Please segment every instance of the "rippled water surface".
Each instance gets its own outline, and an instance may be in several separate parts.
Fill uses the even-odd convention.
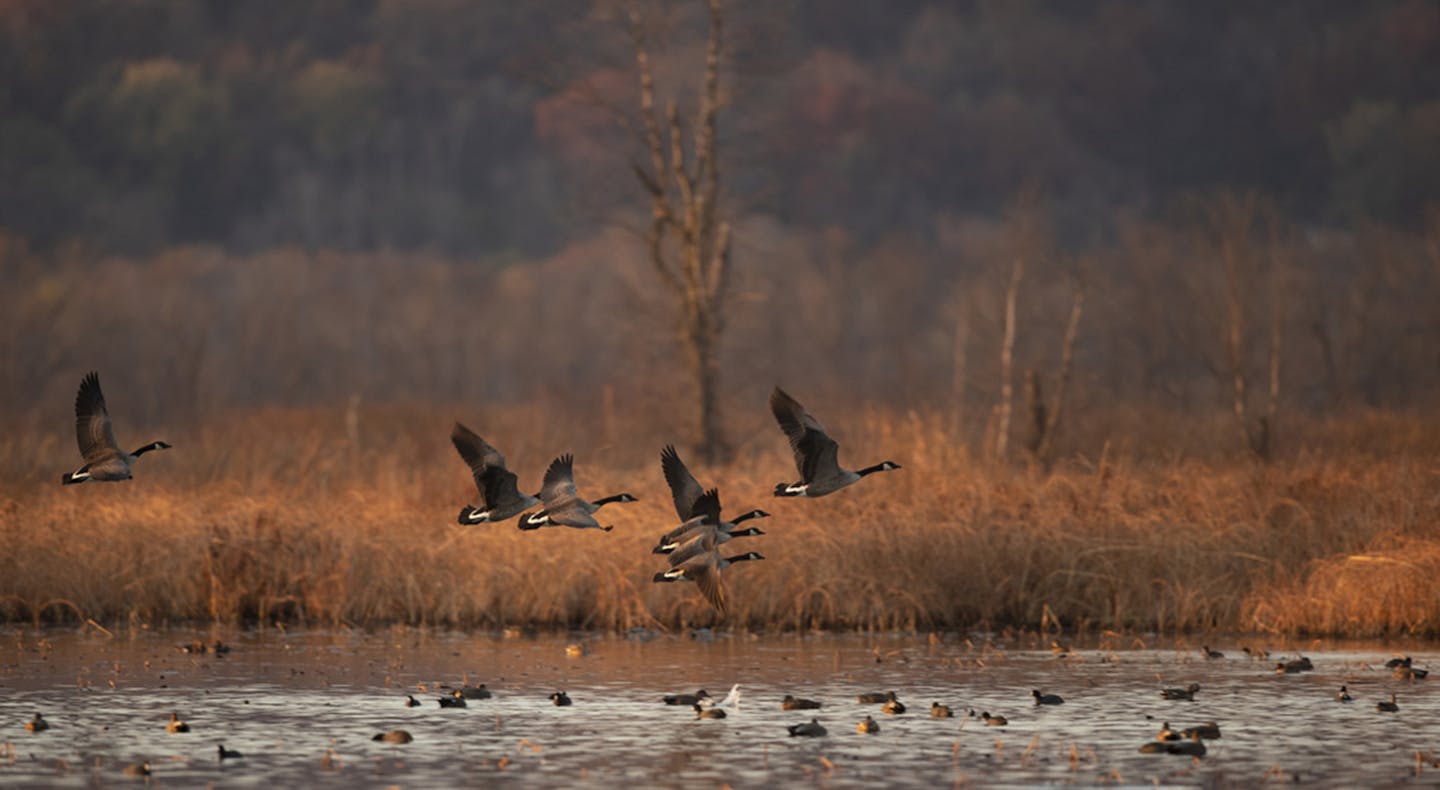
[[[1382,664],[1395,651],[1375,645],[1304,645],[1316,671],[1276,676],[1273,662],[1251,661],[1232,643],[1217,646],[1227,657],[1207,661],[1196,646],[1091,645],[1062,660],[1038,645],[963,637],[893,636],[600,635],[508,638],[423,631],[211,633],[139,631],[135,635],[11,629],[0,632],[0,786],[138,784],[121,773],[130,762],[150,761],[153,784],[185,786],[455,786],[459,785],[760,787],[779,784],[915,786],[1100,783],[1249,786],[1268,781],[1367,786],[1440,783],[1440,771],[1419,758],[1440,749],[1440,706],[1432,680],[1398,681]],[[1176,728],[1216,720],[1223,733],[1203,760],[1137,752],[1166,719]],[[740,683],[741,701],[725,720],[696,720],[692,710],[662,705],[661,695],[704,687],[718,697]],[[811,712],[782,712],[778,703],[787,692],[825,702],[817,716],[830,735],[813,739],[787,737],[785,726],[809,720]],[[463,680],[486,684],[496,695],[461,709],[439,709],[436,698]],[[911,711],[894,717],[853,699],[860,692],[894,690]],[[183,654],[178,645],[219,636],[234,649],[225,656]],[[962,715],[970,707],[1009,717],[1009,727],[992,729]],[[1159,688],[1200,683],[1195,702],[1161,700]],[[413,744],[376,744],[370,736],[398,727],[413,733]],[[1435,646],[1410,646],[1417,666],[1440,665]],[[163,725],[172,709],[191,724],[190,734],[168,734]],[[1036,707],[1031,688],[1064,696],[1065,705]],[[854,726],[869,713],[882,723],[879,735],[860,735]],[[954,707],[957,719],[932,719],[927,711],[934,700]],[[1379,713],[1374,703],[1394,691],[1399,695],[1399,713]],[[23,728],[36,710],[53,725],[38,735]],[[246,755],[222,764],[215,754],[219,742]],[[575,704],[555,708],[547,696],[563,688]],[[1343,682],[1357,700],[1345,705],[1332,698]],[[571,658],[565,647],[582,640],[589,654]],[[1297,655],[1295,646],[1267,645],[1277,655]],[[402,705],[407,692],[425,702],[419,709]]]

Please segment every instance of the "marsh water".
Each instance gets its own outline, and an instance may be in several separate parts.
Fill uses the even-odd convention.
[[[1440,680],[1397,680],[1383,664],[1396,650],[1413,655],[1417,668],[1440,664],[1435,645],[1269,644],[1271,660],[1250,659],[1233,640],[1211,645],[1226,657],[1205,659],[1198,644],[1146,644],[1137,639],[1077,646],[1060,658],[1039,641],[958,634],[765,636],[744,634],[478,635],[423,630],[211,632],[137,630],[120,633],[10,628],[0,633],[0,786],[85,786],[140,783],[180,786],[570,786],[701,787],[1081,784],[1254,785],[1265,781],[1374,786],[1440,782],[1440,770],[1424,760],[1440,747]],[[1222,730],[1203,759],[1138,753],[1165,720],[1177,729],[1215,720]],[[738,683],[740,699],[723,720],[697,720],[691,709],[664,705],[661,696],[704,688],[720,698]],[[441,709],[436,698],[464,683],[485,683],[495,696],[460,709]],[[894,690],[910,711],[896,716],[855,701],[858,692]],[[1315,662],[1311,673],[1276,675],[1275,659],[1302,652]],[[824,738],[791,738],[785,728],[815,716],[829,730]],[[787,692],[824,702],[819,711],[782,712],[779,701]],[[179,646],[219,638],[233,649],[222,656],[182,652]],[[1161,687],[1201,684],[1193,702],[1161,699]],[[405,746],[373,742],[373,734],[405,728],[415,739]],[[963,716],[969,707],[1009,717],[1001,729]],[[1035,687],[1064,697],[1062,706],[1036,706],[1030,694]],[[170,734],[164,726],[171,710],[190,723],[190,733]],[[51,725],[47,732],[28,734],[23,725],[38,710]],[[877,735],[859,735],[854,726],[868,714],[881,722]],[[149,779],[124,776],[125,765],[149,760]],[[930,718],[933,700],[952,706],[956,719]],[[1381,714],[1374,704],[1394,691],[1400,711]],[[556,708],[548,695],[567,691],[574,705]],[[1356,701],[1342,704],[1332,697],[1345,683]],[[218,761],[219,742],[245,757]],[[423,702],[406,708],[406,693]]]

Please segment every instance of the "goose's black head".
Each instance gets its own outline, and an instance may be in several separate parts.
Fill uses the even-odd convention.
[[[729,533],[732,538],[742,537],[759,536],[766,534],[766,533],[756,527],[749,527],[742,530],[734,531]]]
[[[762,560],[766,557],[756,552],[748,552],[744,554],[728,558],[729,562],[733,563],[743,561]]]
[[[735,518],[733,523],[739,523],[747,520],[771,517],[769,513],[760,509],[753,509]]]

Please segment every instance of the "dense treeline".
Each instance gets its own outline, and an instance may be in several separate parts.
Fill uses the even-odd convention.
[[[346,249],[421,248],[504,259],[548,254],[597,219],[594,207],[634,196],[623,170],[636,151],[592,99],[634,103],[624,29],[612,4],[573,0],[539,3],[474,3],[451,0],[337,0],[303,3],[47,0],[6,0],[0,11],[0,225],[41,249],[76,239],[102,251],[136,253],[196,241],[249,251],[287,244]],[[930,237],[941,219],[973,213],[993,216],[1023,183],[1041,183],[1056,202],[1061,238],[1083,244],[1112,229],[1116,209],[1153,214],[1195,191],[1255,189],[1272,196],[1288,217],[1306,224],[1374,219],[1412,227],[1440,192],[1440,8],[1427,0],[1358,3],[864,2],[795,1],[732,6],[737,86],[725,131],[738,203],[806,228],[844,227],[865,244],[902,231]],[[689,2],[648,7],[674,64],[693,58],[704,16]]]

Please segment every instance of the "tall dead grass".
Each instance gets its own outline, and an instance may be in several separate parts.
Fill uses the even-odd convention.
[[[999,627],[1057,622],[1074,629],[1243,630],[1354,635],[1440,634],[1440,499],[1432,431],[1414,420],[1375,420],[1370,429],[1394,432],[1392,454],[1306,452],[1268,467],[1242,462],[1071,458],[1049,476],[973,459],[939,416],[862,413],[833,416],[844,443],[842,459],[859,464],[891,457],[905,467],[815,502],[771,497],[772,484],[794,476],[783,438],[757,427],[729,467],[695,469],[700,480],[719,485],[730,512],[760,505],[774,516],[758,523],[768,535],[733,544],[768,558],[729,570],[731,625],[769,629]],[[176,449],[145,457],[133,482],[60,487],[57,479],[75,458],[67,436],[11,436],[0,450],[0,619],[270,622],[368,625],[394,622],[471,627],[519,624],[610,629],[710,624],[715,617],[690,587],[649,582],[660,561],[649,551],[655,536],[675,522],[656,456],[666,437],[632,434],[615,443],[606,429],[582,435],[536,406],[493,413],[474,426],[504,451],[526,487],[534,486],[552,455],[575,450],[579,486],[596,495],[628,490],[642,501],[602,510],[614,533],[552,529],[522,533],[510,523],[462,529],[453,516],[474,494],[467,473],[446,439],[453,411],[418,407],[366,408],[348,434],[343,410],[257,411],[234,414],[188,436],[166,435]],[[1349,425],[1308,427],[1348,436]]]

